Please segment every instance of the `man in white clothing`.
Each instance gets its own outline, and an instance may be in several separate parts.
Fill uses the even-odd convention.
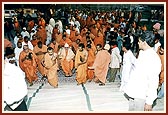
[[[37,31],[35,31],[37,30],[33,28],[30,33],[30,42],[33,38],[33,35],[35,35]]]
[[[47,34],[47,38],[46,45],[50,44],[52,37],[53,27],[48,23],[46,23],[46,27],[45,27]]]
[[[23,37],[28,36],[28,38],[30,38],[30,34],[29,33],[26,29],[26,27],[23,27],[23,29],[21,33],[22,37],[25,38]]]
[[[19,39],[19,35],[20,36],[22,35],[18,32],[17,32],[15,37],[14,38],[14,43],[15,47],[17,47],[17,43]]]
[[[110,41],[111,51],[111,61],[109,67],[110,71],[108,72],[110,72],[110,76],[108,80],[110,82],[114,82],[116,77],[116,75],[119,70],[121,61],[122,61],[121,58],[120,52],[118,47],[117,46],[117,42],[116,41],[112,41],[111,43]]]
[[[154,46],[154,37],[153,33],[147,31],[143,33],[142,34],[139,38],[139,43],[138,41],[140,51],[139,54],[139,55],[135,63],[135,68],[131,71],[130,76],[130,78],[124,90],[125,94],[124,94],[129,101],[129,111],[152,111],[152,105],[154,101],[157,97],[157,91],[159,79],[159,74],[161,70],[161,61],[159,57],[152,47]]]
[[[121,78],[121,82],[120,91],[123,91],[129,80],[131,71],[134,67],[134,64],[136,60],[136,57],[135,57],[130,49],[131,47],[131,43],[129,42],[123,42],[122,50],[124,51],[122,67]]]
[[[14,51],[14,49],[10,47],[6,47],[5,52],[5,61],[12,64],[16,65],[16,61]]]
[[[27,106],[25,101],[24,98],[27,94],[28,90],[27,91],[27,86],[25,80],[25,76],[23,76],[22,71],[16,66],[12,64],[5,61],[4,64],[3,82],[3,105],[5,112],[6,110],[9,111],[27,111]]]
[[[23,51],[22,44],[21,42],[17,42],[17,46],[14,50],[16,62],[16,63],[19,68],[19,56],[21,51]]]
[[[58,25],[58,28],[61,34],[63,31],[63,26],[61,20],[58,20],[55,25]]]
[[[55,21],[54,18],[51,17],[49,21],[49,23],[54,29],[55,25]]]
[[[22,43],[22,49],[24,45],[28,45],[29,49],[33,50],[33,46],[31,42],[29,40],[28,36],[26,36],[25,35],[24,40]]]

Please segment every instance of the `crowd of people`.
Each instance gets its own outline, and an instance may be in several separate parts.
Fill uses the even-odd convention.
[[[10,63],[14,66],[18,67],[18,71],[22,74],[27,82],[27,85],[32,86],[34,82],[38,80],[37,71],[43,76],[42,79],[46,78],[51,86],[58,89],[58,71],[63,71],[65,77],[72,77],[72,70],[75,69],[76,74],[75,78],[78,85],[84,84],[88,82],[94,81],[95,83],[99,83],[99,86],[103,86],[108,82],[114,82],[116,78],[117,73],[120,73],[120,78],[121,82],[120,91],[123,91],[130,103],[129,110],[151,111],[153,102],[157,97],[157,90],[162,86],[160,91],[161,95],[159,98],[163,98],[164,78],[164,33],[160,33],[161,24],[157,23],[153,26],[153,30],[148,30],[147,25],[140,25],[140,20],[142,13],[136,20],[131,11],[126,14],[122,12],[110,11],[106,12],[94,11],[87,13],[77,10],[73,10],[68,16],[66,25],[63,24],[61,19],[56,20],[52,17],[45,18],[39,15],[37,19],[37,22],[30,18],[25,25],[19,23],[16,16],[12,23],[15,36],[12,40],[8,38],[10,33],[5,31],[4,48],[5,72],[11,68],[7,68],[6,63]],[[5,21],[4,30],[8,30],[11,24]],[[9,104],[6,100],[5,103]]]

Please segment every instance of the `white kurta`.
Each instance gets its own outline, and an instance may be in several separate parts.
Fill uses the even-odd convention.
[[[21,34],[23,39],[25,36],[29,36],[27,37],[30,38],[30,34],[26,31],[22,31]]]
[[[25,43],[23,40],[22,45],[22,49],[24,45],[28,45],[29,49],[33,50],[34,47],[33,46],[31,42],[29,40],[28,43]]]
[[[14,50],[16,62],[18,67],[19,65],[19,56],[21,52],[22,50],[23,52],[23,48],[18,48],[17,46]]]
[[[129,50],[125,53],[124,51],[123,60],[122,72],[121,75],[122,73],[121,77],[122,75],[121,82],[120,91],[123,91],[128,82],[130,78],[130,74],[133,69],[134,69],[136,58],[133,54],[131,50]]]
[[[18,104],[15,104],[10,107],[13,109],[14,109],[22,102],[19,100],[21,100],[27,95],[28,89],[27,91],[27,86],[25,80],[25,76],[23,76],[21,69],[20,69],[16,66],[13,64],[7,63],[7,61],[4,65],[3,82],[3,101],[7,101],[5,102],[10,105],[10,104],[14,104],[12,103],[20,101]]]
[[[157,98],[157,91],[159,80],[159,76],[161,69],[161,61],[158,55],[153,49],[154,48],[151,48],[144,51],[140,51],[139,56],[135,64],[135,67],[133,71],[131,72],[129,81],[124,91],[127,95],[133,98],[143,99],[147,101],[145,102],[150,105],[152,105],[154,100]]]
[[[45,29],[47,33],[47,38],[46,45],[47,45],[51,42],[52,36],[53,28],[49,23],[45,28]]]
[[[116,47],[112,49],[111,58],[111,62],[109,66],[111,68],[120,68],[120,64],[122,60],[121,57],[120,52],[118,48],[119,47]]]

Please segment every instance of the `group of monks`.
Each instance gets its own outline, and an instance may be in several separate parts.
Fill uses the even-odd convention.
[[[66,77],[72,76],[72,69],[75,68],[76,70],[76,79],[79,84],[86,83],[86,80],[91,81],[98,76],[101,76],[95,82],[101,82],[101,84],[105,84],[107,71],[109,66],[103,66],[104,64],[107,65],[110,63],[110,59],[108,53],[99,53],[105,45],[106,37],[105,33],[107,29],[112,27],[116,28],[120,28],[120,23],[125,21],[123,17],[119,19],[118,23],[111,22],[107,21],[111,18],[108,14],[102,14],[99,15],[99,19],[95,21],[95,15],[91,14],[85,19],[84,19],[78,15],[74,18],[79,22],[81,26],[77,30],[76,26],[71,24],[67,25],[65,29],[61,32],[58,24],[54,25],[52,32],[50,44],[46,44],[47,39],[47,34],[46,27],[49,23],[46,23],[45,19],[41,17],[38,20],[36,31],[38,31],[33,36],[31,41],[30,41],[33,46],[33,50],[30,49],[28,45],[24,45],[22,51],[19,56],[19,64],[20,68],[24,71],[28,81],[32,86],[32,83],[38,79],[37,72],[38,70],[42,75],[42,76],[47,78],[49,82],[52,86],[57,87],[58,85],[58,78],[57,71],[62,69]],[[35,25],[34,21],[30,20],[27,26],[27,30],[29,34]],[[19,32],[19,23],[17,19],[14,19],[14,28],[16,32]],[[102,47],[99,52],[98,47]],[[99,66],[99,68],[94,68]],[[66,31],[69,30],[70,32]],[[101,17],[104,16],[104,18]]]

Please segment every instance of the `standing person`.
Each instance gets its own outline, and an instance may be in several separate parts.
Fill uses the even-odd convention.
[[[135,64],[135,69],[132,70],[130,74],[130,79],[126,86],[125,90],[124,90],[126,98],[129,100],[129,111],[152,111],[152,106],[153,102],[157,97],[157,91],[159,79],[159,75],[161,70],[161,62],[159,57],[152,47],[154,46],[154,35],[148,31],[145,31],[139,38],[139,42],[138,42],[140,50],[139,55]]]
[[[110,71],[110,78],[107,80],[110,82],[114,82],[116,77],[116,75],[119,70],[121,61],[122,61],[121,58],[120,52],[118,47],[117,46],[117,42],[115,41],[113,41],[110,43],[111,47],[111,61],[109,66],[110,68],[109,67]]]
[[[33,51],[36,55],[38,60],[37,61],[38,69],[42,76],[44,76],[45,75],[44,70],[45,69],[43,65],[41,63],[43,59],[45,54],[47,53],[47,49],[48,47],[46,45],[42,44],[42,42],[40,40],[34,48]]]
[[[15,56],[14,49],[10,47],[7,47],[5,50],[5,61],[12,64],[16,65],[16,61]]]
[[[52,47],[55,53],[58,53],[59,47],[59,43],[55,40],[57,39],[52,38],[51,42],[48,46],[48,47]]]
[[[48,47],[47,49],[47,53],[45,55],[43,61],[42,59],[42,63],[45,68],[45,76],[47,77],[49,84],[55,88],[59,87],[58,86],[58,82],[57,69],[58,69],[57,65],[58,67],[57,62],[57,55],[54,51],[52,47]]]
[[[24,38],[26,35],[29,39],[30,38],[30,34],[29,33],[26,29],[26,27],[23,27],[23,29],[21,33],[22,37]]]
[[[78,47],[78,49],[75,57],[75,61],[76,75],[76,81],[78,82],[77,85],[79,85],[85,83],[87,79],[86,80],[87,72],[87,65],[86,61],[87,63],[88,53],[85,49],[85,47],[83,43],[80,43]]]
[[[111,59],[110,55],[108,51],[110,49],[110,45],[108,44],[107,43],[104,47],[104,50],[101,50],[102,48],[101,44],[99,44],[98,43],[97,48],[101,48],[96,50],[98,50],[98,54],[97,52],[96,57],[94,63],[92,67],[87,67],[90,69],[94,69],[95,75],[95,82],[99,82],[97,83],[101,82],[100,83],[99,85],[101,86],[105,85],[106,79],[107,74],[109,65]]]
[[[161,45],[158,49],[157,53],[159,56],[160,57],[162,66],[161,67],[161,71],[159,77],[159,85],[160,89],[158,93],[158,97],[156,98],[160,98],[164,97],[164,38],[161,38],[160,41]]]
[[[32,38],[32,40],[30,41],[34,48],[36,46],[39,41],[36,36],[37,35],[33,35]]]
[[[23,47],[23,51],[20,53],[19,60],[19,65],[23,72],[25,72],[26,77],[31,86],[33,85],[33,81],[36,81],[38,78],[36,74],[37,70],[37,58],[33,51],[29,49],[28,45],[24,45]]]
[[[47,46],[51,41],[52,37],[53,28],[47,21],[45,29],[47,34],[46,43]]]
[[[54,24],[59,26],[58,27],[58,28],[61,34],[63,31],[63,25],[61,20],[59,20]]]
[[[18,32],[16,32],[16,36],[14,38],[14,46],[17,47],[17,43],[19,39],[20,33]]]
[[[155,34],[155,38],[154,42],[155,41],[154,49],[157,53],[157,51],[161,44],[160,41],[160,34]]]
[[[23,43],[19,42],[18,41],[17,46],[14,50],[16,62],[17,66],[19,66],[19,56],[22,51],[23,51],[22,44]]]
[[[33,46],[31,42],[29,40],[28,36],[25,36],[24,39],[23,43],[22,41],[22,46],[27,45],[28,45],[29,49],[33,50]]]
[[[92,48],[91,45],[92,44],[87,44],[86,48],[88,52],[88,56],[87,65],[89,67],[93,66],[93,65],[95,58],[95,53]],[[88,69],[87,74],[87,78],[90,83],[94,77],[94,70]]]
[[[75,42],[75,36],[76,30],[74,26],[72,26],[72,30],[70,30],[70,34],[69,39],[73,42]]]
[[[35,34],[38,40],[42,41],[43,44],[46,44],[47,37],[47,33],[44,27],[43,26],[39,26],[37,29],[37,30],[36,34]]]
[[[64,47],[59,50],[59,53],[58,53],[61,65],[62,68],[65,74],[65,77],[72,76],[72,71],[74,64],[73,65],[73,60],[75,55],[72,50],[66,42],[64,46]]]
[[[28,111],[26,103],[24,99],[24,98],[27,94],[28,93],[26,81],[25,83],[25,77],[23,75],[21,70],[16,66],[12,64],[5,61],[4,60],[4,65],[3,82],[3,87],[4,85],[3,89],[4,93],[3,98],[3,102],[4,110],[6,110],[8,108],[13,111]]]
[[[61,38],[59,45],[61,46],[59,47],[64,47],[64,46],[66,42],[71,48],[72,46],[72,41],[65,35],[63,35],[62,40]]]
[[[131,43],[129,42],[123,42],[123,45],[122,50],[124,51],[123,60],[123,64],[121,76],[122,76],[121,81],[120,91],[123,91],[128,82],[130,78],[130,73],[133,68],[134,68],[134,64],[136,59],[131,50],[130,51],[131,46]]]

